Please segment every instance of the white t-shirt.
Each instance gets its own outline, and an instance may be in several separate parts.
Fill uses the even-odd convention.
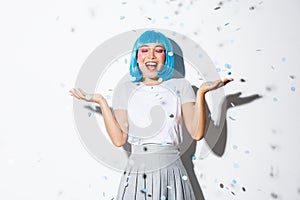
[[[163,144],[168,144],[168,143],[177,145],[182,142],[182,137],[181,128],[182,122],[181,105],[188,102],[195,102],[195,94],[189,82],[183,78],[173,79],[165,81],[158,85],[152,86],[147,86],[140,82],[132,82],[128,81],[118,85],[114,93],[112,101],[114,111],[115,110],[120,109],[127,110],[128,114],[128,123],[129,129],[128,142],[135,145],[139,145],[148,143]]]

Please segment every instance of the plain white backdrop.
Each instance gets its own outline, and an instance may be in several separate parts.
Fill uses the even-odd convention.
[[[180,1],[176,0],[110,1],[83,0],[43,1],[31,0],[27,1],[13,0],[0,3],[0,64],[1,68],[0,79],[1,98],[0,111],[1,115],[0,136],[0,199],[17,200],[47,200],[112,199],[115,195],[121,174],[98,163],[83,147],[76,131],[73,117],[72,100],[68,92],[74,85],[78,73],[87,56],[103,42],[123,32],[141,28],[158,28],[176,31],[192,39],[202,47],[213,61],[221,77],[229,76],[235,78],[234,82],[224,88],[227,95],[242,91],[242,97],[259,94],[262,98],[241,106],[229,109],[227,114],[228,136],[225,152],[222,158],[212,154],[202,160],[198,159],[194,160],[196,174],[204,195],[206,199],[300,199],[300,175],[299,146],[300,136],[299,113],[300,65],[299,56],[300,50],[299,1],[295,0],[279,1],[239,0],[216,1],[202,0]],[[226,68],[225,64],[230,64],[232,68]],[[220,188],[220,183],[224,184],[224,188]],[[242,192],[242,186],[247,190]]]

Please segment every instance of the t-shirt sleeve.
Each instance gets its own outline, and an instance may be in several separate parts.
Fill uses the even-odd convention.
[[[126,83],[119,83],[115,88],[113,94],[112,100],[112,104],[113,110],[121,109],[123,110],[127,110],[128,102],[128,98],[129,92],[128,84]]]
[[[191,84],[190,83],[190,82],[185,79],[182,79],[181,84],[181,94],[180,96],[181,100],[181,104],[187,103],[190,102],[195,102],[196,100],[195,92],[194,91]]]

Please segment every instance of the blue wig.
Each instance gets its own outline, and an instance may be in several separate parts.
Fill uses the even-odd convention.
[[[135,77],[135,81],[133,82],[142,81],[142,73],[138,67],[137,58],[138,49],[143,45],[149,43],[158,43],[163,45],[165,49],[166,58],[165,60],[164,67],[159,71],[158,72],[158,77],[165,81],[170,79],[172,77],[174,66],[174,59],[172,45],[169,39],[164,35],[162,33],[151,30],[147,31],[145,31],[136,41],[133,48],[131,57],[130,68],[130,75],[134,77]]]

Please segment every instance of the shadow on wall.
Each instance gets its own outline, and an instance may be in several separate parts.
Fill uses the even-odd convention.
[[[241,92],[238,93],[229,95],[228,94],[225,98],[222,104],[221,115],[221,121],[224,121],[224,124],[220,132],[220,127],[216,127],[214,121],[208,117],[211,116],[210,111],[206,103],[206,118],[208,119],[206,122],[206,127],[204,139],[206,143],[215,155],[221,157],[224,153],[227,141],[227,123],[226,118],[227,110],[232,107],[232,105],[238,106],[249,103],[261,97],[260,95],[256,94],[246,97],[240,98]],[[183,122],[182,130],[183,140],[181,146],[185,146],[187,142],[192,141],[187,150],[181,155],[181,159],[185,167],[192,184],[192,185],[196,199],[200,200],[204,199],[204,197],[200,186],[194,170],[194,165],[192,161],[192,155],[195,155],[197,142],[191,138]],[[185,68],[183,58],[184,57],[181,49],[175,41],[171,40],[175,54],[174,61],[174,71],[177,72],[173,74],[173,78],[181,78],[185,77]],[[194,86],[193,85],[193,89],[196,95],[198,87]]]

